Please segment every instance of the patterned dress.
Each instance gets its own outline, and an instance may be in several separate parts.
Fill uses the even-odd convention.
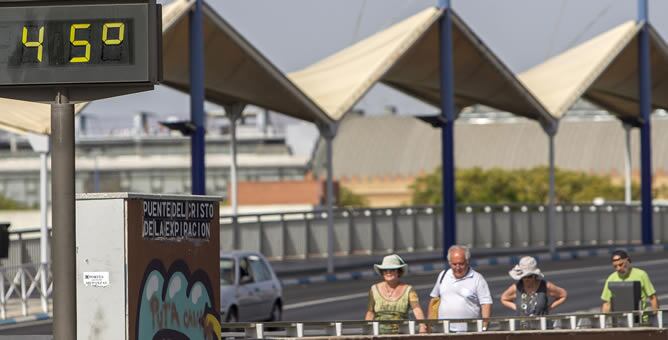
[[[407,284],[401,296],[391,300],[385,297],[380,292],[379,287],[380,283],[372,286],[369,293],[368,311],[373,311],[375,316],[373,320],[407,320],[409,311],[412,306],[419,305],[419,299],[413,287]],[[390,334],[399,332],[399,324],[384,324],[380,323],[380,334]]]

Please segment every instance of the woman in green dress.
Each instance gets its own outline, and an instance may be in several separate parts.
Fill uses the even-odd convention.
[[[409,311],[412,309],[414,315],[417,320],[424,320],[424,314],[419,302],[417,294],[413,287],[400,281],[401,276],[405,274],[407,266],[405,262],[400,256],[393,254],[384,257],[382,264],[374,266],[375,271],[382,276],[383,281],[373,285],[369,292],[369,300],[365,320],[407,320]],[[399,329],[399,324],[386,324],[380,323],[380,331],[382,334],[393,333],[398,333]],[[420,334],[426,332],[427,328],[425,324],[420,324],[419,329]]]

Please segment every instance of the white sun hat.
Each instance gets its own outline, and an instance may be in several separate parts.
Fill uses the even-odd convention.
[[[530,256],[526,256],[521,258],[519,262],[513,269],[509,271],[509,275],[515,280],[520,280],[524,277],[531,275],[538,275],[541,279],[545,276],[541,272],[537,265],[537,262],[535,258]]]
[[[374,264],[374,269],[377,274],[382,275],[381,270],[389,270],[396,269],[401,271],[405,273],[407,268],[407,264],[399,255],[393,254],[384,257],[381,264]]]

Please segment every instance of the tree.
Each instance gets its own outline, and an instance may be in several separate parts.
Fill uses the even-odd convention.
[[[531,169],[507,170],[496,168],[485,170],[480,168],[460,169],[456,171],[456,197],[458,202],[466,204],[475,203],[501,204],[518,203],[547,203],[549,188],[549,167],[537,167]],[[557,203],[589,202],[599,197],[609,200],[620,201],[624,199],[624,187],[613,183],[609,177],[587,174],[583,172],[555,169],[555,179],[556,199]],[[442,195],[441,178],[441,169],[439,168],[432,173],[417,178],[411,187],[413,194],[413,203],[434,205],[441,204]],[[639,197],[638,185],[633,185],[633,197]]]
[[[339,200],[338,205],[344,207],[365,207],[369,205],[368,200],[364,197],[355,193],[349,189],[339,185]]]

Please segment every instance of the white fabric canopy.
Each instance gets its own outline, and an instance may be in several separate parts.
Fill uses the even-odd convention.
[[[437,8],[428,8],[401,22],[300,71],[292,73],[288,76],[333,119],[338,120],[355,105],[370,88],[379,81],[433,105],[440,106],[440,81],[439,20],[444,12]],[[455,98],[457,107],[461,108],[475,104],[483,104],[537,120],[548,126],[556,122],[554,118],[499,59],[494,55],[453,11],[453,35]]]
[[[519,75],[519,77],[551,113],[554,117],[562,117],[581,96],[610,111],[625,121],[639,121],[638,97],[638,34],[641,26],[633,21],[628,21],[602,34],[566,51]],[[668,108],[668,49],[665,42],[650,25],[652,97],[652,103],[655,108]]]

